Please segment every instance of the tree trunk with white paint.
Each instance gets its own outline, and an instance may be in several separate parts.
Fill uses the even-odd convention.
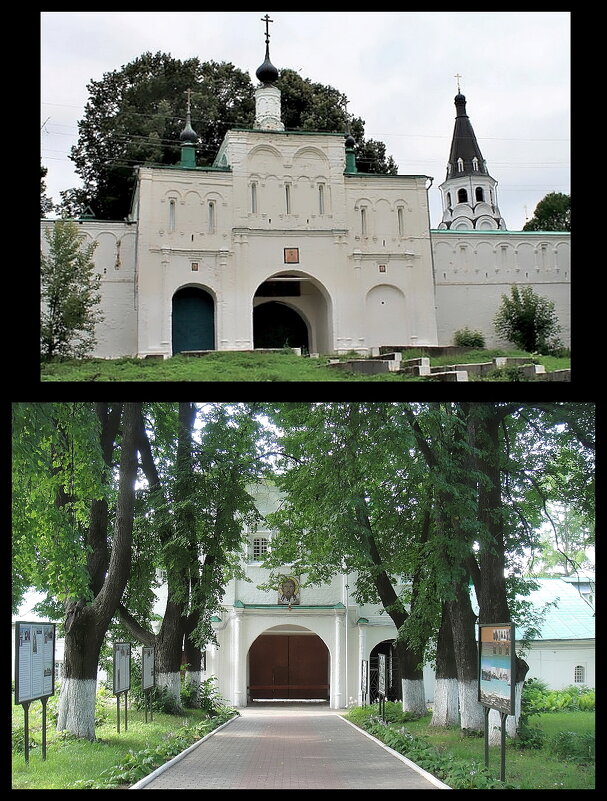
[[[459,724],[459,713],[458,682],[456,678],[437,678],[435,684],[433,708],[433,712],[430,726],[443,727],[455,726]]]
[[[64,678],[61,684],[57,729],[61,731],[65,730],[78,737],[91,740],[95,739],[95,719],[96,679],[73,679]]]
[[[460,725],[460,729],[481,732],[484,728],[484,715],[482,706],[478,701],[478,655],[475,632],[475,623],[476,617],[472,609],[467,582],[462,582],[456,589],[454,598],[447,603],[452,628],[454,651],[457,665]]]
[[[421,716],[425,715],[427,711],[423,679],[402,679],[402,691],[403,695],[402,704],[403,711],[412,713]]]
[[[442,610],[441,623],[438,635],[436,661],[436,676],[432,717],[431,726],[444,727],[458,725],[459,717],[457,668],[454,652],[451,623],[447,606],[444,602]]]
[[[459,702],[460,708],[460,728],[462,731],[484,732],[484,709],[478,700],[478,683],[477,679],[458,681]]]
[[[181,709],[181,699],[180,695],[181,685],[181,677],[179,671],[175,672],[167,673],[158,673],[156,677],[156,686],[160,688],[165,688],[172,699],[173,699],[176,709]]]
[[[58,728],[85,739],[95,740],[95,702],[97,673],[100,650],[106,632],[120,600],[128,579],[130,568],[137,463],[136,432],[141,412],[141,403],[126,403],[124,407],[118,494],[111,550],[108,554],[103,583],[99,579],[99,565],[93,573],[90,557],[88,563],[92,584],[99,588],[92,603],[79,600],[66,601],[64,671],[59,708]],[[94,537],[89,531],[89,542],[101,547],[105,523],[104,514],[91,514],[91,528],[95,528]],[[107,405],[97,404],[102,428],[102,441],[112,423],[112,414]],[[107,557],[100,553],[101,563]]]

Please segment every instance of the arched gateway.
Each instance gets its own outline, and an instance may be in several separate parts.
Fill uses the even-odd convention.
[[[328,702],[330,686],[329,671],[329,651],[323,640],[318,635],[298,626],[286,630],[282,627],[270,629],[258,636],[249,649],[249,667],[248,698],[250,702],[258,700],[294,700],[311,699]]]
[[[215,346],[214,319],[214,299],[208,292],[198,287],[189,286],[180,289],[173,295],[172,304],[172,351],[174,355],[183,351],[196,350],[213,350]]]

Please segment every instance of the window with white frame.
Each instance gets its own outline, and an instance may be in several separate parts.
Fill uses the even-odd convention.
[[[255,536],[251,539],[250,546],[250,557],[251,561],[261,561],[269,551],[269,538],[262,536]]]
[[[583,684],[585,680],[585,670],[584,666],[578,665],[574,669],[574,683],[578,683]]]

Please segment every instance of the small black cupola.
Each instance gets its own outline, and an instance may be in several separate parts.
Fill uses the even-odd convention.
[[[260,65],[256,71],[256,76],[263,85],[273,84],[278,79],[279,75],[277,68],[271,63],[269,53],[269,35],[268,24],[274,21],[270,19],[268,14],[261,20],[266,22],[266,52],[264,62]]]

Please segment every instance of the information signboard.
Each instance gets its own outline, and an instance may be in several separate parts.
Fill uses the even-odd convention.
[[[130,688],[130,665],[131,647],[130,643],[119,642],[114,644],[113,649],[113,690],[114,694],[128,691]]]
[[[154,647],[144,647],[142,649],[142,690],[151,689],[154,685]]]
[[[386,694],[385,690],[386,684],[386,658],[385,654],[378,654],[378,694],[384,698]]]
[[[33,623],[20,621],[15,624],[15,705],[50,696],[54,694],[55,632],[55,624],[48,622]]]
[[[515,644],[514,623],[504,624],[479,624],[479,676],[478,699],[482,705],[496,709],[508,715],[514,715],[515,707]]]

